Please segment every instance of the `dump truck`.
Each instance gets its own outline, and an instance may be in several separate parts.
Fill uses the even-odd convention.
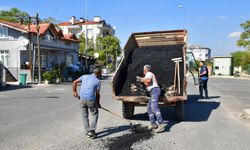
[[[123,50],[123,57],[111,82],[113,91],[113,98],[122,102],[122,111],[123,117],[128,119],[133,117],[134,113],[135,107],[140,106],[146,106],[149,99],[148,93],[144,85],[136,80],[136,76],[143,76],[143,66],[148,64],[152,67],[152,71],[155,75],[157,79],[161,89],[161,95],[159,99],[159,105],[170,106],[175,106],[176,114],[176,118],[183,121],[185,113],[184,108],[184,103],[187,99],[187,94],[186,90],[187,82],[186,76],[187,72],[186,58],[187,38],[187,30],[172,30],[170,31],[159,31],[149,32],[133,33],[129,38]]]

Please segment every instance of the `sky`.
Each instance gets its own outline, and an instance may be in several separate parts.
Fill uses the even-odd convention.
[[[39,13],[41,18],[53,17],[60,21],[68,21],[71,16],[82,17],[89,19],[93,19],[94,16],[99,16],[112,26],[116,28],[116,36],[120,39],[122,48],[126,43],[128,38],[134,32],[139,32],[165,30],[187,29],[189,34],[189,45],[197,45],[212,49],[212,56],[229,56],[231,52],[242,49],[236,46],[236,43],[242,31],[240,24],[250,19],[250,0],[168,0],[70,0],[72,1],[64,0],[1,0],[0,5],[0,10],[6,10],[15,7],[32,15]],[[87,7],[87,16],[86,13],[86,5]]]

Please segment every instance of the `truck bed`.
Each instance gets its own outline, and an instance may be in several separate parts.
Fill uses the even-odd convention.
[[[112,82],[113,88],[113,95],[118,98],[125,97],[141,98],[147,96],[146,88],[139,82],[136,81],[136,76],[143,76],[143,66],[147,64],[151,65],[153,74],[155,74],[159,84],[161,87],[163,96],[165,96],[171,92],[173,92],[175,64],[171,59],[180,57],[184,60],[180,64],[180,89],[181,93],[177,96],[186,96],[184,81],[186,70],[184,62],[185,62],[186,44],[186,30],[174,30],[172,31],[148,32],[132,34],[127,43],[124,49],[124,57],[114,77]]]

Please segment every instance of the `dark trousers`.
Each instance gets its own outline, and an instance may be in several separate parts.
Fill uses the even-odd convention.
[[[86,132],[92,131],[96,129],[98,117],[98,108],[95,100],[81,100],[80,106],[82,111],[83,121],[83,125]],[[89,119],[89,113],[90,113],[92,120],[90,123]]]
[[[201,97],[203,97],[203,89],[205,93],[205,97],[208,98],[208,94],[207,85],[208,80],[200,80],[199,88],[200,96]]]
[[[163,124],[164,122],[162,118],[162,116],[160,110],[158,106],[158,100],[161,92],[160,88],[156,87],[157,88],[153,88],[150,93],[151,99],[148,101],[147,110],[150,122],[152,123],[150,124],[156,124],[156,121],[160,124]],[[156,116],[156,119],[155,118]]]

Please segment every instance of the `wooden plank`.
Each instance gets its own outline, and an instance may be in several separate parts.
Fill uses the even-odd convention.
[[[137,40],[137,43],[144,42],[152,42],[165,41],[182,41],[183,43],[184,39],[185,38],[178,38],[180,39],[172,38],[167,38],[169,39],[163,38],[156,38],[158,39],[153,39],[141,40]]]
[[[161,34],[157,33],[159,34],[147,34],[133,35],[136,37],[149,37],[160,36],[164,37],[165,36],[183,36],[187,35],[184,33],[159,33]]]

